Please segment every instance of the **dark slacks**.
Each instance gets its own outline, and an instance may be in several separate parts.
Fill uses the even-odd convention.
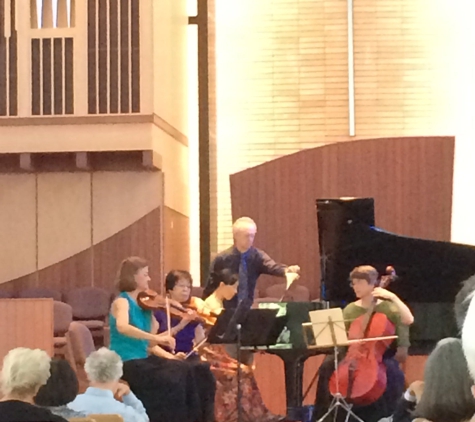
[[[191,362],[165,359],[155,356],[150,356],[144,359],[133,360],[124,362],[123,373],[123,378],[130,386],[135,395],[141,400],[146,410],[151,422],[214,422],[214,398],[216,386],[214,377],[208,364],[195,361]]]

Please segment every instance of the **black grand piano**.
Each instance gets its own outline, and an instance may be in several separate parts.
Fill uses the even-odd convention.
[[[287,420],[305,420],[306,409],[302,405],[302,386],[303,364],[309,356],[326,352],[307,348],[302,340],[301,323],[308,321],[308,311],[322,308],[327,301],[331,307],[342,306],[354,300],[354,294],[349,284],[348,275],[356,265],[372,265],[382,273],[388,265],[394,266],[398,275],[398,282],[391,285],[391,289],[410,306],[416,320],[411,327],[411,343],[410,354],[427,354],[439,339],[450,336],[458,336],[453,309],[454,299],[462,282],[475,273],[475,247],[447,242],[435,241],[406,237],[384,231],[375,227],[374,200],[370,198],[349,199],[318,199],[316,203],[319,232],[322,302],[307,304],[288,304],[289,317],[293,322],[288,328],[292,335],[287,347],[270,347],[265,351],[280,356],[284,362],[287,406]]]
[[[374,202],[373,198],[357,198],[353,199],[320,199],[316,201],[319,231],[320,261],[322,280],[322,298],[334,305],[343,305],[354,300],[353,292],[348,282],[348,274],[355,266],[367,264],[373,266],[382,273],[388,264],[394,266],[399,277],[397,282],[391,285],[391,289],[405,302],[409,305],[414,314],[415,321],[411,328],[411,354],[425,353],[432,348],[437,341],[445,337],[458,335],[453,309],[454,299],[463,281],[475,274],[475,247],[447,242],[426,240],[401,236],[378,229],[375,224]]]

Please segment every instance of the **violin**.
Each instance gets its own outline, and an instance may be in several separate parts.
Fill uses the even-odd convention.
[[[186,308],[194,311],[205,321],[204,325],[209,326],[214,326],[217,320],[218,314],[206,308],[205,302],[201,299],[191,296],[189,301],[185,304]]]
[[[372,305],[365,314],[357,318],[351,323],[348,334],[350,340],[375,338],[380,337],[384,338],[376,341],[355,342],[349,346],[346,355],[330,378],[329,388],[332,395],[339,393],[356,405],[365,406],[373,403],[381,397],[386,389],[387,381],[386,368],[383,362],[383,355],[393,341],[396,327],[385,314],[374,312],[378,300],[375,299]],[[391,282],[396,280],[397,276],[393,267],[389,266],[386,269],[386,274],[381,277],[379,283],[374,287],[386,288]]]
[[[164,309],[172,315],[179,318],[183,318],[192,316],[191,320],[201,324],[206,325],[208,322],[197,313],[193,316],[192,309],[187,309],[178,302],[172,299],[165,298],[161,296],[156,292],[150,289],[138,293],[137,300],[138,305],[143,309],[153,311]]]

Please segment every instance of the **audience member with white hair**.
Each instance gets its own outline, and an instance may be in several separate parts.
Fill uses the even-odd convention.
[[[0,422],[66,422],[66,419],[53,414],[50,410],[34,405],[34,398],[41,386],[45,385],[50,376],[50,358],[46,352],[39,349],[17,348],[10,351],[4,358],[1,376],[1,388],[3,396],[0,402]]]
[[[77,396],[68,406],[71,409],[89,414],[118,414],[122,416],[125,422],[148,422],[149,420],[145,408],[139,399],[131,392],[129,387],[119,381],[123,374],[123,364],[121,359],[117,353],[106,348],[102,348],[90,354],[85,363],[85,369],[90,385],[86,392]],[[118,401],[114,396],[118,397]]]

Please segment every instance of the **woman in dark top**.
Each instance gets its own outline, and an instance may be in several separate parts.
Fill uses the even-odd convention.
[[[61,359],[55,359],[51,361],[51,375],[46,384],[41,387],[34,399],[35,403],[39,406],[47,408],[54,414],[65,418],[65,419],[86,417],[86,413],[78,412],[68,408],[67,404],[73,401],[78,394],[79,390],[78,378],[68,362]]]
[[[171,334],[174,336],[176,341],[175,352],[185,354],[191,351],[195,345],[205,338],[205,334],[203,326],[195,321],[185,318],[170,315]],[[190,299],[192,283],[192,279],[189,272],[181,270],[173,270],[166,275],[165,286],[166,293],[172,299],[185,305]],[[168,331],[168,318],[165,310],[157,310],[154,314],[159,324],[159,333],[164,333]],[[199,359],[198,355],[195,353],[187,359]]]
[[[66,419],[53,414],[50,410],[34,405],[34,398],[41,386],[45,385],[50,375],[50,358],[46,352],[38,349],[17,348],[10,351],[4,358],[1,376],[1,381],[3,397],[0,401],[0,422],[66,422]]]
[[[214,401],[203,401],[202,387],[198,382],[195,368],[181,360],[180,356],[172,355],[160,346],[173,350],[177,341],[166,333],[157,334],[159,326],[152,312],[141,308],[137,300],[139,293],[149,288],[148,263],[140,257],[129,257],[121,263],[118,273],[117,287],[121,292],[112,304],[109,320],[110,330],[110,348],[120,356],[123,362],[123,379],[129,384],[132,391],[143,404],[146,409],[151,422],[210,422],[214,420]]]

